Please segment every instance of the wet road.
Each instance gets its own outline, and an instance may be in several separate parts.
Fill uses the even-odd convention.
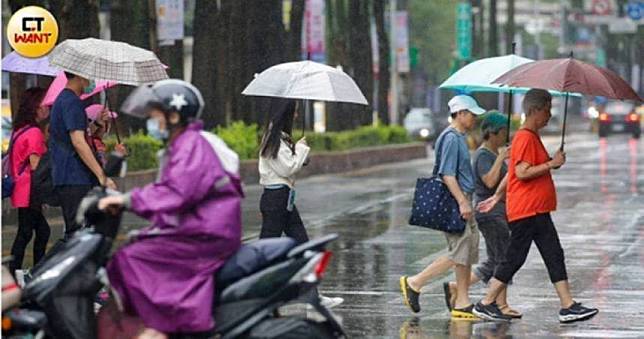
[[[348,333],[354,337],[388,337],[414,338],[479,336],[484,337],[594,337],[605,338],[644,337],[644,312],[641,307],[644,299],[644,143],[621,135],[599,140],[593,135],[579,135],[568,139],[568,162],[555,176],[559,202],[558,210],[553,216],[561,238],[574,297],[578,301],[600,308],[600,313],[590,322],[561,326],[556,319],[559,303],[537,250],[533,247],[527,262],[515,278],[515,284],[510,289],[509,303],[526,314],[523,319],[508,325],[482,322],[450,321],[443,299],[441,283],[450,276],[434,281],[424,288],[421,297],[422,311],[415,318],[402,303],[397,280],[400,275],[416,273],[441,254],[445,245],[442,234],[407,225],[413,178],[430,167],[429,162],[417,162],[368,175],[369,183],[365,186],[377,185],[381,189],[365,195],[365,202],[381,199],[379,204],[368,204],[349,213],[340,215],[311,230],[313,234],[336,232],[342,236],[337,244],[334,264],[327,276],[322,290],[328,294],[343,296],[346,301],[336,312],[343,316]],[[477,301],[485,291],[480,283],[472,289],[472,300]],[[556,138],[548,138],[550,149],[556,149]],[[346,189],[358,190],[361,185],[356,183]],[[311,208],[301,203],[302,212]]]
[[[368,169],[345,174],[313,177],[298,182],[297,204],[311,237],[337,232],[342,237],[332,245],[334,256],[321,289],[326,295],[344,297],[346,302],[334,310],[341,316],[350,337],[414,338],[453,337],[583,337],[644,337],[644,195],[644,140],[635,141],[625,136],[614,136],[600,140],[594,135],[578,134],[567,139],[568,163],[554,175],[558,191],[559,209],[553,215],[565,252],[568,271],[575,299],[600,308],[600,313],[592,321],[570,325],[559,325],[556,316],[559,307],[557,298],[537,250],[533,248],[526,264],[515,278],[515,283],[510,289],[510,303],[525,314],[524,319],[503,325],[483,322],[451,321],[443,301],[441,283],[452,275],[435,280],[424,288],[421,297],[422,312],[415,316],[403,305],[398,288],[398,277],[403,274],[414,274],[444,252],[445,241],[441,233],[407,225],[415,179],[431,171],[431,160],[426,159]],[[243,210],[245,238],[258,234],[261,217],[258,210],[260,191],[259,186],[248,186]],[[7,253],[14,228],[3,227],[3,253]],[[482,284],[472,287],[472,300],[478,300],[484,291]],[[144,223],[138,219],[128,216],[125,228],[135,228]],[[558,138],[548,136],[545,141],[552,151],[557,147]]]

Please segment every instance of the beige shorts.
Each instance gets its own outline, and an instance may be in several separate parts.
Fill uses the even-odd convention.
[[[448,245],[448,257],[457,264],[466,265],[473,265],[479,262],[479,231],[474,216],[472,216],[467,222],[463,233],[459,234],[455,233],[444,233],[446,237]]]

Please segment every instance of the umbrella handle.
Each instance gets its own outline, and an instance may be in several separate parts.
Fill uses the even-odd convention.
[[[117,139],[117,143],[119,144],[121,143],[120,134],[119,136],[116,120],[116,118],[112,116],[110,117],[112,121],[115,134]],[[104,108],[105,109],[109,110],[109,99],[107,95],[107,90],[106,88]]]
[[[564,117],[563,121],[562,132],[560,150],[562,153],[564,150],[565,141],[566,127],[567,113],[568,103],[569,93],[567,92],[565,93],[564,112]]]
[[[512,106],[513,94],[512,90],[509,91],[508,106],[508,121],[507,125],[506,144],[509,145],[510,143],[510,132],[511,128],[512,112]]]

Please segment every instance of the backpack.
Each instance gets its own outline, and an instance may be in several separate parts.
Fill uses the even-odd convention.
[[[32,128],[38,128],[34,126],[27,126],[20,130],[15,135],[12,135],[6,155],[2,159],[2,199],[7,198],[11,196],[13,192],[15,184],[14,174],[12,172],[11,156],[14,144],[19,137],[26,132]],[[19,170],[19,175],[23,173],[30,161],[26,160],[22,165]]]
[[[51,174],[51,157],[49,151],[41,157],[37,167],[31,174],[30,202],[30,206],[41,206],[42,204],[46,204],[50,206],[60,206],[60,201],[58,196],[54,190],[53,180]]]

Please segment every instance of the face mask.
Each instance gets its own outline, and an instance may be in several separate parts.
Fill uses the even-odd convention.
[[[90,80],[88,86],[83,88],[83,93],[85,94],[89,94],[95,90],[96,86],[96,84],[94,80]]]
[[[151,118],[147,120],[146,125],[147,131],[150,136],[158,140],[166,140],[168,137],[168,131],[166,130],[160,130],[159,124],[159,120],[157,119]]]

